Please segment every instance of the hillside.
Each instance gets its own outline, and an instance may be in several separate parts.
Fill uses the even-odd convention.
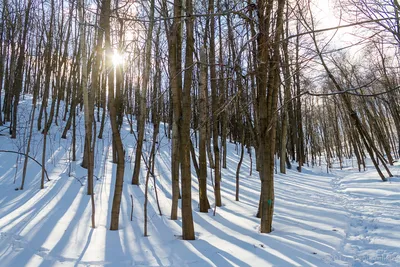
[[[198,182],[193,169],[192,179],[193,207],[196,241],[181,241],[181,220],[169,221],[171,203],[170,156],[171,143],[161,131],[157,148],[155,171],[155,183],[150,181],[149,206],[149,237],[143,237],[143,224],[144,180],[146,169],[143,162],[140,186],[130,185],[135,145],[135,140],[126,121],[121,131],[126,154],[125,176],[119,231],[109,231],[112,196],[114,188],[115,165],[111,163],[111,128],[106,128],[103,140],[97,140],[95,160],[95,185],[96,229],[90,227],[90,197],[86,195],[86,170],[81,168],[79,162],[72,163],[70,159],[71,137],[60,139],[64,121],[57,126],[53,126],[48,136],[47,159],[46,167],[51,181],[45,183],[45,189],[40,190],[41,168],[34,162],[29,160],[27,180],[24,190],[17,190],[21,182],[23,160],[15,154],[0,152],[0,266],[350,266],[400,266],[400,253],[398,246],[400,242],[400,166],[398,162],[391,169],[395,176],[387,182],[381,182],[374,168],[370,167],[364,172],[358,173],[352,160],[347,160],[343,171],[334,166],[327,175],[325,166],[305,167],[301,173],[290,169],[286,175],[275,174],[276,202],[273,227],[274,231],[270,234],[259,234],[259,219],[255,217],[259,200],[260,182],[256,171],[250,176],[250,158],[246,153],[240,174],[240,202],[235,201],[235,175],[240,147],[228,142],[228,168],[222,170],[222,208],[210,209],[208,214],[198,212]],[[22,135],[13,141],[6,135],[0,135],[0,150],[20,151],[27,137]],[[41,156],[43,135],[39,132],[34,132],[31,155],[40,160]],[[27,118],[31,108],[29,98],[21,104],[20,127],[28,127]],[[212,208],[214,203],[211,179],[208,175],[208,195]],[[77,149],[82,147],[84,128],[80,122]],[[149,125],[145,140],[151,140],[152,131]],[[161,212],[160,216],[155,198],[157,190]],[[131,196],[133,201],[133,221],[130,220]],[[148,151],[151,143],[146,141],[144,151]],[[78,121],[84,121],[81,113]]]

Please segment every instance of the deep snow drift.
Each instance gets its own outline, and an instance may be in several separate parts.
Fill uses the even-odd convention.
[[[97,140],[95,161],[96,165],[95,173],[96,229],[90,227],[90,197],[86,195],[86,172],[78,163],[71,163],[71,135],[65,140],[59,138],[65,122],[58,119],[59,126],[53,126],[48,137],[47,161],[46,165],[51,181],[46,183],[43,190],[39,190],[41,173],[40,167],[30,159],[25,190],[15,190],[21,183],[23,160],[15,154],[0,153],[0,266],[337,266],[400,266],[400,167],[399,163],[390,169],[395,176],[385,183],[381,182],[375,170],[370,166],[366,172],[358,173],[351,160],[347,160],[345,170],[333,169],[327,174],[324,166],[304,167],[302,174],[290,169],[286,175],[276,174],[276,204],[273,227],[274,231],[270,234],[258,233],[259,220],[254,216],[257,210],[260,187],[259,177],[255,171],[249,177],[250,167],[249,155],[245,155],[240,178],[240,202],[234,201],[236,168],[239,157],[240,147],[228,142],[228,168],[222,170],[222,187],[223,207],[216,209],[216,216],[211,209],[208,214],[198,212],[198,183],[193,170],[193,211],[196,235],[196,241],[184,241],[180,239],[182,221],[169,221],[171,202],[170,157],[171,142],[164,135],[164,127],[161,123],[156,163],[156,184],[150,181],[149,206],[149,237],[143,237],[143,212],[145,168],[143,163],[140,187],[130,184],[134,159],[135,139],[126,123],[121,132],[126,151],[126,168],[119,231],[109,231],[111,207],[114,185],[115,165],[111,163],[111,129],[107,126],[103,140]],[[20,125],[19,138],[13,141],[9,138],[6,130],[0,132],[0,150],[23,151],[29,124],[27,120],[31,110],[30,101],[24,100],[20,107]],[[40,161],[41,157],[43,136],[35,130],[31,154]],[[78,159],[81,159],[83,136],[83,117],[80,115],[78,134]],[[212,207],[214,202],[211,178],[208,176],[208,196]],[[162,216],[159,215],[155,197],[155,189],[159,194]],[[130,221],[131,195],[134,203],[133,221]],[[147,139],[151,140],[152,126],[148,124]],[[146,141],[144,150],[149,154],[151,142]]]

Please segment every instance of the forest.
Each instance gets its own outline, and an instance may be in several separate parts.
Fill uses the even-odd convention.
[[[399,183],[400,131],[400,25],[398,0],[356,0],[198,0],[2,0],[0,6],[0,168],[0,213],[0,266],[158,266],[344,266],[399,265],[400,255],[395,244],[400,241]]]

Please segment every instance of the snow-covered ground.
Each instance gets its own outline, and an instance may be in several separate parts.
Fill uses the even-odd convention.
[[[143,237],[144,166],[140,186],[130,185],[134,158],[135,138],[129,132],[129,126],[122,127],[122,135],[126,151],[126,168],[119,231],[109,231],[111,207],[114,185],[115,166],[111,162],[111,132],[108,126],[102,140],[97,140],[95,181],[96,229],[90,227],[90,197],[86,195],[86,183],[85,170],[77,163],[71,163],[71,135],[65,140],[59,138],[65,122],[59,121],[59,126],[53,126],[48,137],[47,162],[46,167],[52,181],[45,183],[45,189],[40,190],[41,169],[35,162],[29,160],[27,180],[24,190],[15,190],[20,186],[23,162],[16,154],[0,153],[0,266],[267,266],[400,266],[400,164],[390,167],[395,176],[387,182],[381,182],[375,170],[370,166],[366,172],[358,173],[349,159],[345,170],[333,169],[328,175],[324,167],[304,168],[302,173],[290,169],[286,175],[276,174],[276,206],[273,226],[275,230],[270,234],[260,234],[258,230],[259,220],[254,216],[257,210],[260,187],[259,179],[255,171],[250,177],[250,158],[246,155],[241,169],[240,202],[235,202],[235,175],[239,154],[235,144],[228,144],[228,168],[222,171],[222,185],[223,207],[216,209],[216,216],[211,209],[208,214],[198,212],[198,179],[193,175],[193,211],[196,235],[196,241],[181,241],[181,220],[171,221],[169,217],[171,201],[170,160],[170,142],[164,135],[164,129],[161,125],[156,162],[156,184],[150,182],[149,237]],[[18,140],[11,140],[8,136],[0,135],[0,150],[23,151],[28,124],[22,122]],[[31,154],[40,161],[43,135],[35,131]],[[21,105],[21,121],[27,119],[30,111],[29,100]],[[78,131],[78,158],[80,158],[84,132],[81,126]],[[210,176],[208,196],[213,206],[214,200]],[[156,189],[159,197],[162,216],[159,215],[155,197]],[[130,220],[131,196],[134,204],[133,221]],[[151,124],[147,132],[147,140],[151,140]],[[149,152],[151,143],[147,141],[144,149]],[[83,126],[83,118],[77,121]]]

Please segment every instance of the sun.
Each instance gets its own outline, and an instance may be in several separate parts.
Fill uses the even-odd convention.
[[[114,66],[123,65],[125,60],[124,59],[124,55],[119,53],[115,51],[113,55],[112,56],[112,62]]]

